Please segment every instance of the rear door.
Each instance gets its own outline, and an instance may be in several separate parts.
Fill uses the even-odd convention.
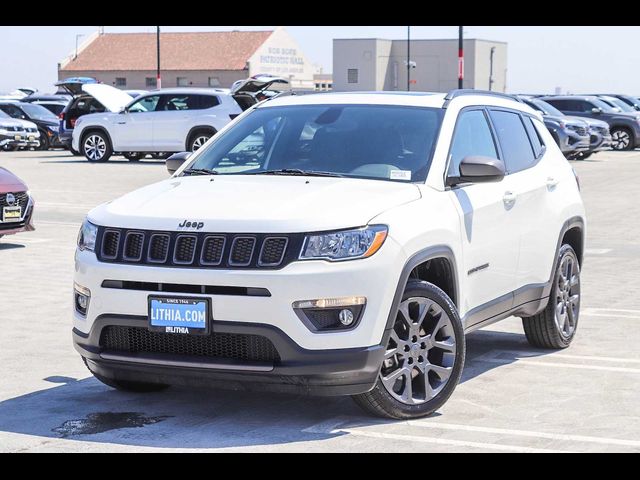
[[[500,183],[461,184],[453,187],[449,192],[461,218],[463,261],[466,277],[466,303],[464,310],[468,312],[466,323],[467,327],[510,309],[512,305],[512,293],[515,288],[515,277],[518,254],[519,236],[516,229],[516,219],[512,211],[510,197],[512,188],[510,176],[506,176]],[[483,156],[501,159],[500,151],[485,108],[472,107],[464,110],[459,114],[449,154],[448,178],[460,177],[459,166],[462,159],[468,156]]]
[[[114,150],[127,152],[148,151],[153,151],[153,118],[159,103],[160,95],[150,95],[138,99],[122,112],[118,114],[111,115]]]
[[[553,208],[554,203],[553,198],[557,177],[553,170],[552,151],[548,155],[540,133],[545,127],[539,120],[516,111],[501,109],[490,109],[490,116],[500,142],[509,181],[509,189],[513,196],[511,211],[513,217],[511,224],[518,239],[517,243],[519,252],[516,271],[515,291],[548,282],[554,258],[559,227],[556,223],[557,215]],[[522,303],[523,296],[516,295],[515,302]]]

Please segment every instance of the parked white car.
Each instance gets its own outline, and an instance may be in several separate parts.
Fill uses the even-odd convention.
[[[357,403],[373,414],[394,418],[410,418],[430,414],[446,402],[460,379],[465,357],[465,333],[513,315],[522,317],[527,340],[537,348],[567,348],[577,331],[580,303],[580,270],[584,248],[585,215],[577,178],[537,113],[511,96],[460,90],[449,94],[339,93],[286,96],[259,103],[218,133],[206,146],[190,156],[176,154],[166,162],[172,178],[140,189],[92,210],[81,228],[76,255],[73,336],[75,346],[92,373],[108,386],[131,391],[159,390],[173,383],[298,392],[325,395],[354,395]]]
[[[228,92],[222,89],[179,88],[158,90],[142,94],[117,113],[107,112],[83,116],[77,119],[72,138],[72,148],[83,153],[88,160],[94,162],[108,161],[113,153],[124,153],[129,160],[138,160],[147,153],[158,152],[169,152],[196,151],[234,118],[258,101],[256,95],[265,90],[275,83],[289,83],[285,80],[275,77],[254,77],[241,82]]]

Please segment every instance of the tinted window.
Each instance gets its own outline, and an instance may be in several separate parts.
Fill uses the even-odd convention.
[[[49,121],[56,121],[57,117],[48,110],[39,105],[35,104],[25,104],[21,107],[25,113],[26,112],[31,119]]]
[[[450,163],[448,175],[452,177],[459,177],[459,165],[463,158],[470,155],[496,158],[498,157],[493,136],[483,111],[479,110],[463,112],[459,117],[455,130],[450,153]]]
[[[534,152],[535,157],[538,158],[542,154],[543,148],[543,143],[537,130],[534,123],[533,119],[529,117],[524,117],[524,121],[527,132],[529,135]]]
[[[218,97],[213,95],[190,95],[187,101],[187,105],[188,109],[192,110],[196,110],[207,109],[212,108],[220,104]]]
[[[26,115],[18,108],[12,105],[2,105],[0,108],[1,109],[11,117],[13,118],[22,119],[26,119]]]
[[[491,111],[491,117],[497,132],[498,139],[500,143],[506,167],[508,173],[514,173],[528,168],[535,162],[534,152],[520,115],[516,113],[501,111]]]
[[[433,146],[439,130],[443,109],[436,109],[389,106],[349,105],[302,105],[296,106],[259,108],[204,148],[191,168],[211,169],[221,174],[259,174],[267,170],[298,169],[306,171],[329,172],[351,177],[410,182],[424,181],[429,169]]]
[[[189,109],[189,102],[191,99],[191,95],[181,94],[179,95],[163,95],[163,101],[159,109],[159,110],[164,111],[181,111]]]
[[[129,113],[134,113],[151,112],[156,110],[160,98],[157,94],[152,96],[144,97],[132,104],[128,109]]]

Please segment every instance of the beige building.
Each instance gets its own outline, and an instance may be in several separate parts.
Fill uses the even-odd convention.
[[[338,91],[407,91],[407,40],[361,39],[333,39],[333,90]],[[411,69],[411,90],[420,91],[446,92],[458,87],[458,39],[453,40],[411,40],[411,60],[416,67]],[[507,52],[507,43],[476,39],[466,39],[464,43],[465,62],[464,67],[464,87],[501,92],[506,92]],[[489,75],[493,64],[493,76]]]
[[[258,74],[270,74],[284,77],[290,80],[292,89],[314,90],[314,66],[306,58],[293,38],[280,26],[274,31],[193,32],[185,33],[161,33],[160,39],[161,55],[161,87],[216,87],[229,88],[234,81]],[[157,58],[155,33],[122,33],[114,34],[97,32],[82,44],[75,58],[75,52],[58,64],[58,79],[81,76],[93,77],[102,82],[123,89],[153,89],[157,87],[156,78]]]

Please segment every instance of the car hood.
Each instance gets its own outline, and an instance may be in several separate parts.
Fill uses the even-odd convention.
[[[82,85],[82,90],[96,99],[106,108],[110,111],[117,113],[134,99],[132,96],[116,88],[103,84],[95,84],[91,83]]]
[[[98,225],[114,227],[174,231],[179,230],[178,225],[186,220],[205,223],[201,231],[225,233],[282,233],[309,232],[365,226],[370,219],[391,208],[420,199],[421,194],[417,185],[394,182],[356,179],[314,177],[228,175],[220,176],[176,177],[145,187],[94,209],[89,215],[89,220]]]
[[[18,190],[27,190],[26,184],[19,178],[7,170],[0,166],[0,194],[11,192],[14,192]]]
[[[38,128],[33,122],[25,120],[19,119],[0,117],[0,125],[4,126],[8,126],[24,128]]]
[[[582,121],[587,123],[590,127],[598,127],[609,128],[609,124],[607,122],[600,120],[594,119],[587,117],[566,117],[572,119],[577,119],[582,120]]]
[[[586,123],[585,120],[579,117],[559,116],[550,115],[546,115],[542,117],[545,121],[558,123],[563,123],[569,125],[578,125],[586,127]]]

